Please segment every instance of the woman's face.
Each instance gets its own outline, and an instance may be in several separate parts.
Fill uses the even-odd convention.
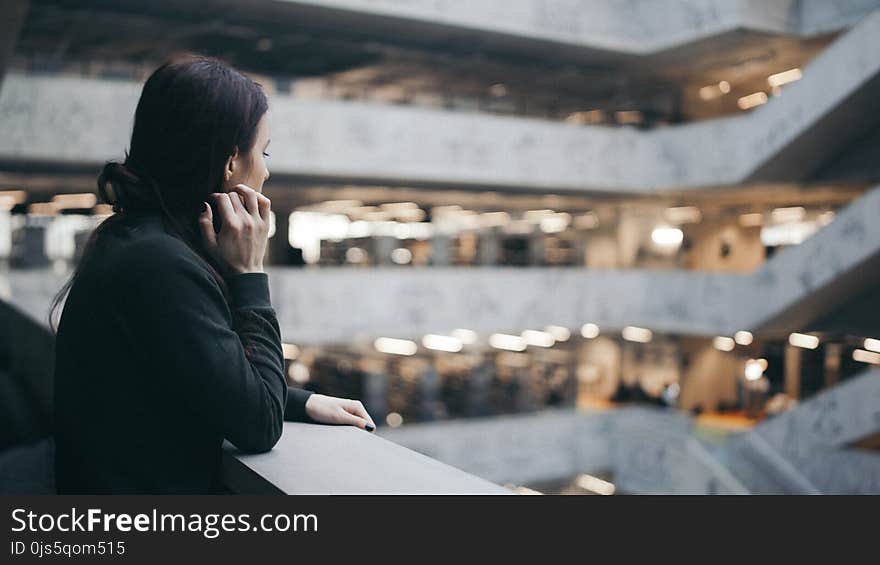
[[[265,161],[268,156],[269,136],[267,114],[264,113],[258,124],[254,144],[248,153],[238,152],[228,159],[225,170],[223,186],[226,191],[230,190],[239,184],[244,184],[258,192],[262,192],[263,185],[270,175]]]

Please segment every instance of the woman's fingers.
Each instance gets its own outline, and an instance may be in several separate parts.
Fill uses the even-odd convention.
[[[358,427],[362,429],[367,429],[370,424],[368,421],[363,418],[351,413],[347,410],[343,409],[340,416],[342,424],[346,424]]]
[[[229,194],[225,193],[212,193],[211,195],[217,205],[218,211],[221,221],[221,225],[235,225],[239,222],[236,217],[236,212]],[[233,197],[238,199],[237,195]]]
[[[243,215],[247,213],[247,211],[242,201],[240,194],[234,191],[226,193],[232,205],[236,215]]]
[[[237,184],[233,190],[240,195],[243,201],[247,212],[254,216],[259,216],[258,195],[256,191],[244,184]]]
[[[208,248],[216,247],[217,243],[213,223],[213,213],[210,206],[205,202],[205,209],[199,217],[199,225]]]
[[[375,429],[375,425],[372,419],[369,415],[361,402],[356,400],[350,400],[343,405],[344,410]]]
[[[270,216],[271,202],[269,198],[263,195],[258,193],[257,195],[259,212],[260,216],[264,221],[269,222]]]

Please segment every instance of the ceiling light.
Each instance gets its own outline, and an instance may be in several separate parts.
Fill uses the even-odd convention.
[[[584,338],[591,339],[597,337],[600,333],[600,329],[598,325],[591,323],[587,323],[582,326],[581,330],[581,334]]]
[[[768,84],[772,87],[779,87],[796,81],[802,79],[802,71],[798,68],[794,68],[789,70],[771,75],[767,78]]]
[[[747,110],[767,103],[768,97],[765,92],[758,92],[739,98],[737,104],[741,110]]]
[[[433,350],[454,353],[460,352],[463,347],[463,342],[455,337],[432,334],[428,334],[423,337],[422,342],[425,348]]]
[[[489,345],[494,348],[511,351],[524,351],[527,346],[527,342],[523,337],[519,336],[504,334],[492,334],[489,338]]]
[[[819,338],[815,336],[806,334],[796,333],[791,333],[788,342],[793,346],[812,350],[817,348],[819,344]]]
[[[374,345],[375,349],[382,353],[408,356],[413,355],[417,352],[418,348],[417,344],[414,342],[409,340],[397,339],[385,337],[381,337],[375,340]]]
[[[625,340],[640,343],[647,343],[651,341],[653,334],[651,330],[644,328],[632,326],[628,326],[622,329],[622,336]]]
[[[734,339],[737,344],[744,346],[750,345],[753,341],[753,334],[747,331],[739,331],[734,334]]]

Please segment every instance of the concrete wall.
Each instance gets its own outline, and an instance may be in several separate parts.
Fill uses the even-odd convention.
[[[658,190],[730,185],[753,180],[755,171],[772,170],[773,179],[798,180],[876,118],[870,96],[857,104],[851,96],[866,89],[873,93],[880,71],[880,11],[864,20],[820,55],[804,71],[806,78],[785,88],[783,95],[753,112],[734,117],[645,131],[628,128],[586,127],[543,121],[424,109],[390,107],[358,102],[309,101],[275,96],[271,106],[273,156],[270,165],[274,173],[380,182],[387,180],[416,184],[426,183],[527,188],[546,191],[575,190],[647,194]],[[95,165],[123,157],[139,92],[138,84],[62,77],[44,77],[10,74],[0,93],[0,161],[16,163],[24,161]],[[772,168],[775,156],[792,147],[781,164]],[[821,126],[829,135],[817,136],[814,131]]]
[[[746,29],[771,33],[810,34],[846,26],[879,4],[876,0],[797,1],[789,0],[632,0],[626,2],[599,0],[514,0],[502,3],[453,0],[280,0],[288,4],[337,10],[375,17],[406,21],[514,36],[521,40],[549,41],[572,47],[603,50],[632,54],[645,54],[664,50],[736,29]]]

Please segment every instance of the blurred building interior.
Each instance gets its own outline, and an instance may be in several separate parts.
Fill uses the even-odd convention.
[[[1,10],[0,68],[0,464],[51,434],[50,299],[69,276],[88,235],[112,210],[95,195],[95,176],[106,161],[123,158],[142,81],[169,55],[188,50],[219,57],[255,77],[269,94],[273,149],[265,192],[272,200],[274,224],[267,256],[273,300],[281,326],[290,383],[319,392],[361,399],[380,427],[380,436],[523,493],[880,493],[880,111],[880,0],[686,0],[618,2],[595,0],[517,0],[506,2],[355,0],[88,0],[11,0]]]

